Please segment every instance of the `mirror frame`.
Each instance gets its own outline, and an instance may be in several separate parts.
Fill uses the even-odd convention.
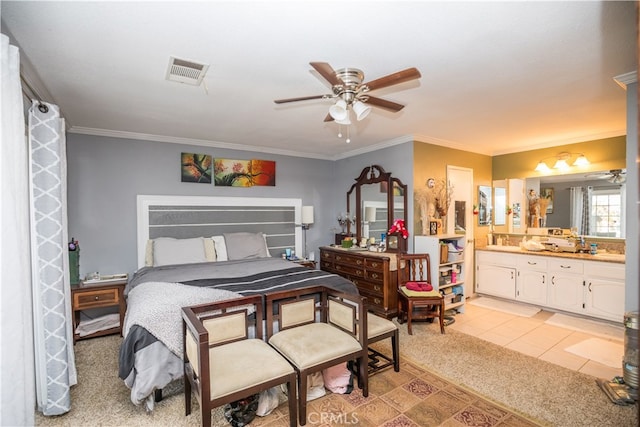
[[[356,242],[360,242],[362,237],[362,223],[363,215],[362,210],[361,189],[363,185],[382,183],[387,183],[387,230],[391,229],[394,219],[394,188],[399,188],[403,198],[404,213],[403,218],[406,226],[408,226],[408,211],[407,190],[408,186],[378,165],[371,165],[363,169],[359,176],[355,179],[356,181],[350,188],[346,195],[347,199],[347,212],[353,213],[350,200],[353,192],[355,191],[355,214]],[[351,223],[347,223],[347,234],[351,236]]]
[[[493,200],[492,187],[485,185],[478,185],[478,212],[479,210],[478,219],[478,226],[492,226],[493,204]],[[487,198],[486,203],[483,211],[483,204],[481,203],[481,199],[483,195]]]

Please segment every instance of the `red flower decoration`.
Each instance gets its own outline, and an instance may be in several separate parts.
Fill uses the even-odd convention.
[[[389,229],[388,234],[396,233],[397,232],[401,233],[402,237],[406,240],[408,238],[409,234],[405,226],[404,220],[400,219],[396,219],[393,223],[391,228]]]

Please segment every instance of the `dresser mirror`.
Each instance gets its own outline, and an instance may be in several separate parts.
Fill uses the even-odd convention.
[[[355,220],[347,225],[347,233],[354,234],[359,244],[364,239],[374,238],[379,242],[382,234],[386,234],[391,227],[394,219],[403,219],[407,225],[407,185],[387,172],[380,165],[374,165],[364,168],[347,193],[347,210]]]

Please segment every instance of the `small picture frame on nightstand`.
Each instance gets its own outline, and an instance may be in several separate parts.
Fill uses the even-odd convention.
[[[438,223],[435,221],[430,221],[429,224],[429,234],[432,235],[437,235],[438,233]]]

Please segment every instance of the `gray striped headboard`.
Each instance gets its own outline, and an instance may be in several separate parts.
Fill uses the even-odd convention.
[[[299,226],[301,218],[301,199],[274,198],[226,197],[141,195],[137,195],[137,235],[138,268],[145,266],[145,248],[148,240],[159,237],[187,238],[198,237],[209,237],[225,233],[242,231],[253,232],[263,232],[267,237],[267,244],[272,256],[280,256],[286,248],[294,248],[297,254],[301,254],[302,232]]]

